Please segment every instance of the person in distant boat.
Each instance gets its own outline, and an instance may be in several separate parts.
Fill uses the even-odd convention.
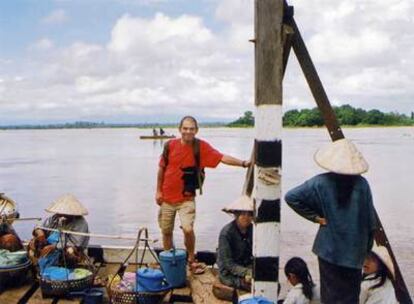
[[[158,136],[158,133],[156,129],[154,127],[152,131],[153,132],[153,136],[156,137]]]
[[[285,304],[320,304],[320,292],[318,286],[314,283],[306,263],[304,260],[298,257],[294,257],[289,259],[284,268],[285,274],[289,282],[293,287],[289,291],[282,303]]]
[[[224,226],[220,232],[217,258],[217,262],[219,269],[219,279],[221,283],[230,287],[247,290],[250,291],[252,274],[252,264],[253,260],[252,253],[252,236],[253,227],[252,223],[253,217],[253,200],[247,196],[242,196],[224,209],[223,207],[223,211],[234,215],[234,220]]]
[[[82,251],[87,247],[90,237],[71,234],[65,234],[40,228],[36,228],[33,232],[33,238],[28,245],[29,256],[36,265],[38,259],[47,255],[57,249],[65,248],[65,255],[66,259],[69,264],[76,264],[81,261]],[[89,232],[87,220],[83,217],[89,213],[86,208],[71,194],[66,194],[59,198],[48,207],[46,211],[54,214],[43,222],[43,227],[46,228],[64,230],[87,233]]]
[[[395,291],[392,282],[395,276],[394,266],[386,247],[382,246],[374,246],[372,250],[366,258],[363,267],[363,278],[361,286],[361,291],[359,301],[360,304],[372,304],[376,303],[381,304],[397,304],[398,302],[396,298]]]
[[[161,128],[159,129],[159,133],[161,136],[165,135],[165,130],[164,132],[163,128]]]
[[[313,247],[313,251],[318,257],[319,265],[322,303],[358,303],[361,283],[361,270],[365,258],[372,248],[374,232],[377,226],[376,216],[369,183],[360,175],[368,170],[368,164],[352,142],[346,139],[340,139],[317,151],[314,157],[317,164],[330,172],[315,176],[304,183],[287,192],[285,199],[289,206],[300,215],[309,220],[320,225]]]
[[[204,178],[204,168],[214,168],[221,162],[230,166],[248,167],[251,162],[241,160],[228,155],[222,154],[205,141],[195,137],[199,129],[198,124],[195,118],[191,116],[186,116],[181,119],[179,126],[179,130],[181,138],[169,140],[165,145],[160,159],[157,177],[157,184],[155,196],[156,203],[160,206],[158,220],[162,234],[164,251],[172,248],[173,242],[173,232],[176,213],[179,215],[184,236],[184,241],[187,251],[190,270],[194,273],[198,273],[203,272],[203,266],[195,261],[195,236],[193,228],[195,217],[195,203],[196,189],[200,189],[201,194],[202,182]]]

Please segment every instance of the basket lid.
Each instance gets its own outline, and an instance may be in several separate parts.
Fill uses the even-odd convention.
[[[160,280],[164,278],[165,277],[162,271],[158,269],[146,268],[142,268],[137,271],[137,276],[140,278],[153,279]]]
[[[159,257],[160,259],[165,260],[177,260],[186,259],[186,257],[187,255],[185,250],[179,249],[174,249],[176,250],[170,249],[172,250],[167,250],[160,252]]]

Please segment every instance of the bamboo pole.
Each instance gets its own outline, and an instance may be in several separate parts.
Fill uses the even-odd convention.
[[[86,236],[94,238],[116,239],[125,240],[132,240],[136,241],[137,239],[136,237],[132,237],[117,235],[100,234],[92,233],[87,233],[68,230],[57,229],[39,226],[36,228],[52,232],[60,232],[66,234],[76,235],[81,236]],[[157,239],[141,238],[141,241],[146,241],[154,243],[158,241]]]
[[[254,183],[255,218],[254,222],[253,267],[253,280],[252,289],[254,295],[264,296],[272,301],[277,302],[279,258],[280,212],[282,144],[281,138],[282,134],[282,82],[284,69],[283,44],[283,0],[255,0],[255,101],[256,109],[254,158],[255,162]]]

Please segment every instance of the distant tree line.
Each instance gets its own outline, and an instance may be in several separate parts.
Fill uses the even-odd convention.
[[[254,119],[253,112],[251,111],[246,111],[242,117],[240,117],[236,120],[228,124],[228,126],[233,127],[253,126],[254,126]]]
[[[98,122],[80,121],[76,121],[78,122],[68,123],[42,124],[30,124],[10,125],[6,125],[0,126],[0,130],[14,129],[18,130],[25,129],[84,129],[107,128],[161,128],[177,128],[179,124],[175,123],[112,123]],[[206,127],[226,126],[226,123],[220,122],[202,122],[199,126]]]
[[[367,111],[361,108],[355,108],[349,105],[344,105],[337,107],[333,107],[340,124],[352,126],[364,125],[393,126],[414,125],[414,113],[411,113],[411,117],[404,114],[400,114],[396,112],[385,113],[375,109]],[[319,110],[316,107],[312,109],[290,110],[283,114],[283,126],[302,127],[321,126],[325,124]],[[254,118],[251,111],[246,111],[243,116],[232,122],[227,126],[254,126]]]

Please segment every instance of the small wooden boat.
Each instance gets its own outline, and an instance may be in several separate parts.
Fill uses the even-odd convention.
[[[161,140],[166,139],[175,138],[175,135],[159,135],[155,136],[151,135],[152,136],[140,136],[140,139],[146,139]]]

